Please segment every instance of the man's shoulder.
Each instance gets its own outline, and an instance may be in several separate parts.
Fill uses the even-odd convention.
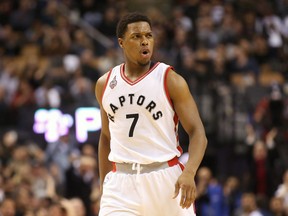
[[[174,71],[174,67],[171,65],[164,62],[155,62],[153,63],[152,61],[150,68],[153,68],[154,67],[158,69],[159,71],[159,69],[167,72],[171,70]]]
[[[154,62],[154,66],[155,64],[160,65],[166,67],[172,67],[172,66],[164,62],[159,62],[161,61],[158,62]],[[153,63],[153,62],[152,61],[152,63]]]
[[[97,81],[96,85],[97,85],[105,83],[109,74],[109,70],[108,72],[104,73]]]
[[[103,74],[97,81],[98,82],[104,82],[105,84],[105,82],[110,75],[112,71],[116,69],[121,67],[122,64],[118,64],[120,65],[117,65],[113,67],[108,71]]]

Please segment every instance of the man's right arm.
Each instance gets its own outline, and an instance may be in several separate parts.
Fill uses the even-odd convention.
[[[101,119],[102,125],[98,146],[98,161],[99,167],[100,187],[100,191],[102,194],[103,182],[105,177],[108,172],[112,170],[112,165],[110,161],[108,160],[108,156],[110,152],[110,140],[109,123],[107,115],[102,105],[102,97],[105,86],[108,73],[107,73],[98,79],[96,84],[95,91],[96,97],[98,102],[100,106],[101,114]]]

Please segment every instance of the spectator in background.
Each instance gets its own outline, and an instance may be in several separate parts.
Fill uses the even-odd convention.
[[[80,55],[80,63],[81,61],[80,70],[80,74],[84,77],[88,79],[93,83],[95,83],[101,75],[101,70],[99,70],[100,66],[99,67],[100,61],[99,63],[93,51],[89,48],[89,49],[87,48],[82,51]]]
[[[77,2],[79,10],[80,15],[86,22],[95,27],[97,27],[101,21],[103,17],[102,8],[105,4],[96,1],[90,0],[83,0],[85,1],[81,1]]]
[[[270,88],[270,93],[266,96],[261,99],[258,103],[253,114],[253,124],[257,134],[263,139],[267,140],[270,146],[274,146],[278,153],[281,159],[281,163],[284,167],[288,165],[288,158],[287,160],[288,150],[287,146],[288,138],[288,102],[283,93],[282,87],[277,83],[272,85]]]
[[[230,176],[225,180],[223,188],[224,198],[225,196],[225,202],[228,207],[228,215],[231,216],[233,215],[236,210],[240,207],[241,203],[241,199],[242,193],[241,188],[241,184],[238,178],[234,176]]]
[[[89,143],[83,143],[80,148],[81,149],[81,153],[83,156],[87,156],[95,158],[97,158],[97,154],[95,146],[91,143],[87,142]]]
[[[94,93],[93,89],[94,91],[93,85],[90,79],[83,77],[78,77],[77,79],[76,77],[73,83],[71,83],[70,89],[71,95],[74,101],[76,107],[86,106],[87,107],[94,107],[98,105],[95,99]]]
[[[17,145],[18,139],[18,134],[16,131],[12,130],[8,130],[2,134],[2,139],[0,142],[0,159],[1,165],[4,168],[9,165],[9,164],[11,161],[13,152]]]
[[[251,157],[248,163],[249,171],[249,183],[248,189],[254,193],[258,196],[262,196],[266,199],[270,198],[273,194],[276,186],[275,183],[277,181],[277,177],[275,167],[275,161],[276,155],[273,155],[273,149],[267,149],[265,142],[261,140],[257,140],[253,146],[251,147],[250,156]]]
[[[0,175],[0,202],[1,204],[5,197],[5,190],[4,186],[5,188],[5,183],[3,174],[1,174]],[[2,171],[2,168],[0,164],[0,169],[1,173],[2,173],[1,169]]]
[[[59,166],[55,163],[51,163],[48,167],[47,170],[49,174],[50,174],[53,179],[53,180],[55,183],[55,195],[64,196],[65,190],[65,176],[63,176],[63,174]]]
[[[10,104],[16,92],[19,87],[20,83],[19,78],[17,66],[14,61],[9,61],[7,62],[6,62],[0,72],[0,86],[5,89],[5,99],[6,103],[10,106]]]
[[[283,200],[283,204],[285,209],[288,209],[288,168],[284,173],[282,179],[283,179],[281,184],[279,184],[277,190],[275,192],[275,196],[282,199]]]
[[[68,214],[67,208],[64,207],[62,203],[61,205],[61,202],[56,202],[54,203],[49,207],[48,212],[48,216],[72,216]]]
[[[7,56],[15,57],[19,55],[21,50],[21,42],[23,42],[23,38],[21,38],[21,34],[13,29],[12,26],[7,24],[7,25],[4,26],[1,32],[2,34],[0,37],[0,43],[3,49],[3,53]]]
[[[23,129],[28,127],[32,128],[33,123],[33,119],[29,118],[29,117],[33,115],[36,105],[35,101],[34,90],[31,84],[25,79],[21,80],[20,80],[18,89],[16,91],[11,101],[10,108],[12,113],[11,117],[15,123],[16,122],[19,129]],[[18,120],[21,119],[21,121]]]
[[[273,196],[270,201],[269,203],[269,207],[270,211],[273,216],[285,216],[284,208],[283,199],[280,197]]]
[[[226,87],[229,82],[229,73],[227,69],[227,62],[226,64],[227,59],[226,52],[226,48],[224,44],[218,44],[215,48],[214,54],[212,54],[212,62],[213,66],[212,67],[213,69],[212,80],[215,81],[216,86],[224,84]]]
[[[14,29],[18,31],[26,31],[32,24],[35,17],[35,9],[36,3],[35,5],[35,0],[20,0],[19,3],[18,8],[14,11],[12,11],[10,18],[10,22],[13,28]]]
[[[97,75],[99,76],[99,74],[102,75],[106,72],[110,70],[115,64],[120,64],[118,63],[122,61],[123,56],[120,55],[120,50],[113,47],[111,48],[110,48],[105,51],[105,55],[99,56],[97,59],[97,65],[98,71]]]
[[[72,203],[72,207],[75,213],[75,216],[83,216],[87,215],[86,212],[86,211],[83,201],[79,198],[73,198],[71,199],[70,200],[71,205]],[[89,214],[88,216],[90,216]]]
[[[3,25],[9,24],[9,19],[11,14],[13,10],[13,3],[11,1],[7,0],[3,1],[1,1],[0,4],[0,24]]]
[[[198,171],[196,176],[197,184],[197,194],[196,211],[197,215],[202,216],[210,215],[211,216],[228,216],[228,207],[225,202],[225,199],[222,187],[212,175],[212,174],[211,170],[207,167],[200,167]]]
[[[180,5],[179,7],[177,7],[173,8],[172,12],[172,16],[173,26],[176,27],[182,28],[184,31],[188,32],[192,31],[193,26],[192,24],[192,20],[185,15],[184,10]]]
[[[5,127],[9,126],[11,124],[10,122],[9,115],[9,111],[10,113],[9,107],[6,101],[5,100],[6,88],[5,90],[4,86],[0,86],[0,117],[1,115],[0,122],[0,129],[1,131],[5,129]]]
[[[213,48],[219,41],[219,37],[217,31],[215,31],[215,26],[213,21],[213,17],[211,16],[212,12],[212,7],[210,3],[206,2],[202,4],[200,4],[200,5],[198,13],[198,17],[196,21],[196,26],[197,30],[196,34],[197,42],[197,47]]]
[[[74,160],[69,169],[65,172],[66,178],[66,190],[65,197],[70,198],[76,198],[76,197],[80,198],[83,203],[85,207],[86,214],[84,215],[88,216],[90,215],[91,207],[91,201],[90,199],[92,191],[92,187],[94,186],[95,176],[97,176],[95,172],[96,165],[96,161],[94,158],[87,156],[81,156],[78,160]]]
[[[12,99],[11,103],[11,107],[17,110],[19,110],[24,107],[28,107],[34,104],[35,102],[33,88],[29,82],[27,81],[29,80],[20,80],[19,87],[16,91],[13,98]]]
[[[35,207],[33,201],[33,193],[29,186],[30,186],[30,184],[29,180],[25,180],[23,179],[21,183],[19,185],[15,185],[15,186],[17,189],[18,190],[13,193],[13,199],[15,200],[16,204],[17,214],[15,215],[22,215],[31,210]]]
[[[92,48],[94,44],[91,38],[87,35],[85,31],[81,29],[76,29],[76,30],[72,32],[72,36],[73,44],[71,44],[70,51],[71,53],[75,53],[77,55],[81,56],[84,51],[85,53],[85,50],[90,50],[91,53],[91,46]]]
[[[232,216],[241,216],[245,215],[254,216],[263,216],[265,215],[261,213],[261,211],[257,205],[256,197],[255,194],[251,193],[243,193],[242,197],[241,198],[241,205],[237,210],[235,214]]]
[[[264,35],[266,36],[269,47],[270,53],[270,57],[277,61],[277,56],[279,56],[279,54],[280,50],[284,43],[284,39],[288,36],[282,21],[280,17],[276,14],[273,8],[269,2],[264,2],[261,12],[263,16],[262,20],[263,30]]]
[[[243,86],[245,87],[255,85],[257,81],[259,73],[259,68],[256,62],[253,58],[249,56],[249,54],[245,48],[241,46],[236,46],[235,49],[235,55],[233,59],[229,62],[229,65],[228,69],[230,72],[230,78],[232,83],[237,86]]]
[[[50,108],[59,108],[61,104],[61,97],[59,89],[55,86],[54,87],[53,82],[50,78],[46,78],[43,82],[35,91],[35,100],[38,107],[45,108],[43,107]]]
[[[103,14],[103,18],[98,26],[98,30],[109,38],[116,43],[115,31],[117,24],[119,16],[119,15],[116,10],[115,7],[106,7]]]
[[[254,36],[259,34],[260,32],[261,21],[260,20],[257,16],[254,9],[252,8],[248,9],[250,10],[245,11],[241,17],[241,20],[243,24],[243,36],[248,39],[252,39]]]
[[[256,61],[258,65],[263,66],[261,67],[268,66],[269,64],[269,49],[267,41],[266,41],[264,36],[260,34],[254,34],[252,40],[252,54]]]
[[[179,27],[175,27],[174,32],[175,35],[174,36],[172,43],[171,49],[171,53],[173,53],[172,60],[170,60],[174,62],[176,68],[180,69],[179,70],[180,72],[181,64],[186,53],[187,52],[190,50],[187,38],[188,38],[188,34],[187,33],[183,28]]]
[[[62,183],[66,184],[65,173],[70,167],[72,161],[79,156],[79,150],[71,139],[70,134],[64,134],[66,135],[61,135],[57,141],[55,142],[48,143],[45,152],[46,157],[45,162],[47,166],[49,166],[53,163],[54,163],[59,167],[61,176]]]
[[[98,215],[100,208],[100,203],[101,199],[100,190],[99,188],[94,187],[93,193],[94,192],[91,197],[91,216],[98,216]]]
[[[8,198],[8,197],[4,199],[0,204],[0,215],[3,216],[16,216],[16,205],[15,201],[11,198]]]
[[[286,111],[287,107],[287,102],[284,97],[283,92],[281,85],[277,83],[273,83],[270,88],[270,90],[269,95],[268,95],[260,100],[255,110],[253,118],[254,118],[255,124],[260,124],[262,128],[263,132],[262,136],[263,135],[273,128],[281,129],[283,127],[287,126],[288,118]]]
[[[31,167],[31,187],[33,194],[35,198],[41,200],[45,198],[52,198],[56,197],[56,184],[52,176],[48,171],[45,166],[44,162],[36,160],[32,162]]]

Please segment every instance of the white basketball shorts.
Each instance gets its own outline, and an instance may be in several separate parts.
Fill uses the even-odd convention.
[[[175,184],[182,171],[180,165],[178,164],[171,167],[147,173],[133,174],[129,174],[118,172],[110,172],[106,175],[103,186],[103,194],[101,198],[100,211],[99,216],[195,216],[194,210],[194,206],[192,206],[188,209],[181,209],[180,202],[181,195],[179,194],[177,198],[173,199],[175,188]]]

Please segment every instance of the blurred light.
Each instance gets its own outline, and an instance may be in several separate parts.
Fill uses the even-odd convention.
[[[54,142],[58,140],[60,136],[68,134],[70,129],[74,124],[74,118],[69,114],[64,114],[58,109],[52,109],[48,110],[44,109],[38,109],[34,115],[34,120],[33,131],[37,134],[44,134],[45,140],[48,142]],[[76,137],[77,141],[81,142],[85,142],[88,138],[88,132],[96,131],[101,129],[101,120],[100,111],[98,108],[90,107],[82,107],[75,110],[75,123]]]
[[[75,122],[76,133],[76,137],[79,142],[84,142],[87,140],[89,131],[96,131],[101,129],[101,121],[100,110],[97,108],[78,108],[75,113],[75,118],[76,124]]]

